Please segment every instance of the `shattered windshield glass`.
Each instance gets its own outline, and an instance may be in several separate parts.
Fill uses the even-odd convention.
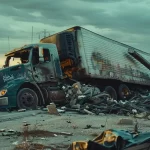
[[[8,56],[6,60],[9,62],[5,62],[9,65],[7,66],[14,66],[19,64],[28,63],[29,59],[29,50],[24,50],[16,52],[11,56]]]
[[[21,59],[19,58],[11,57],[9,61],[9,66],[14,66],[20,64],[21,64]]]

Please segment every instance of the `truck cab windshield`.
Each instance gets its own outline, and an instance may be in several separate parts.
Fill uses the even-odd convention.
[[[14,65],[23,64],[29,62],[29,50],[21,50],[23,51],[18,51],[12,54],[6,58],[6,62],[5,67],[16,66]]]

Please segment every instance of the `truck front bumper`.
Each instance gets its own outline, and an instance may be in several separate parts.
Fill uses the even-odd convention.
[[[0,97],[0,106],[7,106],[8,104],[8,97]]]

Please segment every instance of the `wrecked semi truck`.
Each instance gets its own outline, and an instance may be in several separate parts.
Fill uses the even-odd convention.
[[[5,53],[6,59],[4,67],[0,72],[0,107],[16,107],[30,109],[35,108],[39,105],[46,105],[51,102],[60,103],[64,102],[66,99],[65,91],[60,87],[64,84],[69,83],[70,79],[76,81],[76,80],[96,86],[110,94],[113,99],[127,99],[130,93],[130,89],[140,87],[149,89],[150,81],[150,77],[149,70],[150,66],[148,61],[150,54],[136,49],[127,45],[112,40],[92,32],[80,27],[74,27],[64,31],[43,39],[37,44],[29,44],[17,49],[15,49],[6,54]]]
[[[26,45],[20,48],[11,51],[5,55],[6,59],[4,67],[0,72],[0,108],[9,108],[16,107],[28,109],[35,109],[39,105],[44,105],[48,104],[53,101],[60,103],[65,100],[65,94],[58,84],[62,77],[62,70],[61,72],[59,57],[57,51],[56,45],[52,44],[44,44],[34,44]]]
[[[113,40],[90,31],[82,27],[76,26],[42,39],[41,38],[40,43],[51,43],[56,44],[58,51],[60,62],[61,68],[63,73],[70,78],[72,78],[85,83],[91,84],[98,87],[103,91],[104,90],[110,94],[112,98],[117,99],[128,99],[131,93],[132,89],[140,90],[140,88],[145,89],[145,90],[149,89],[150,83],[150,65],[148,61],[150,60],[150,54],[137,49],[122,43]]]

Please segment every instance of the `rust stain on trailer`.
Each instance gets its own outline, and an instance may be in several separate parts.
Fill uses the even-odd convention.
[[[100,52],[93,52],[91,56],[92,65],[94,70],[99,70],[99,75],[100,75],[105,78],[118,79],[122,81],[126,81],[131,82],[141,83],[146,84],[144,83],[149,82],[150,84],[150,78],[148,74],[144,73],[139,70],[134,68],[133,66],[125,64],[125,66],[123,67],[118,63],[116,64],[112,63],[107,59],[103,58],[103,57]],[[135,62],[133,61],[131,62],[135,64]]]

